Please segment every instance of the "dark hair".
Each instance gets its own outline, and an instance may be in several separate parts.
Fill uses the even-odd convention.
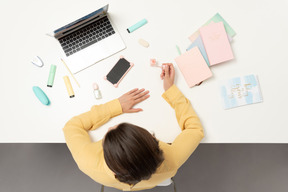
[[[153,136],[146,130],[138,126],[127,123],[123,123],[118,125],[115,129],[109,131],[106,135],[103,142],[104,157],[107,165],[115,174],[115,178],[122,182],[126,183],[130,185],[134,185],[143,180],[148,180],[151,176],[161,164],[164,160],[163,151],[159,147],[159,143],[157,139]]]

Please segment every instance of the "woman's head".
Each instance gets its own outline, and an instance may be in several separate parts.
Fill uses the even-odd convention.
[[[132,185],[134,185],[142,180],[148,180],[151,176],[156,170],[164,160],[163,153],[159,146],[158,142],[155,137],[151,135],[148,131],[140,127],[127,123],[123,123],[118,125],[115,129],[111,129],[106,135],[103,142],[104,157],[107,165],[115,174],[115,178],[122,182]]]

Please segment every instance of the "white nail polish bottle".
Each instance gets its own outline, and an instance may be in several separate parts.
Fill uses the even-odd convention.
[[[93,87],[94,91],[94,95],[96,99],[101,99],[102,98],[101,93],[99,89],[99,87],[96,82],[95,84],[94,82]]]

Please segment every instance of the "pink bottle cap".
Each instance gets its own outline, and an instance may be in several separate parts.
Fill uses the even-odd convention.
[[[98,90],[99,88],[98,84],[97,83],[93,83],[93,88],[94,90]]]
[[[150,59],[150,65],[152,66],[156,66],[157,64],[156,59]]]

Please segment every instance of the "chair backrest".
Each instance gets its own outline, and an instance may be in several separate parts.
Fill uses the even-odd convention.
[[[173,179],[174,178],[170,178],[165,180],[164,181],[157,185],[158,186],[168,186],[172,183],[174,183],[174,192],[176,192],[176,188],[175,183]],[[101,185],[101,192],[104,192],[104,185]]]
[[[165,180],[164,181],[157,185],[158,186],[169,186],[172,182],[171,178]]]

